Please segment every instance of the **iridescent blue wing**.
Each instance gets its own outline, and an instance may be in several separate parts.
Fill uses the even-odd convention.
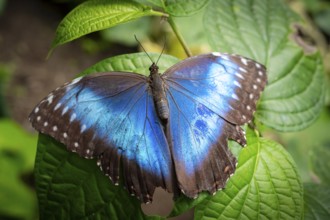
[[[117,185],[119,178],[119,167],[123,168],[124,183],[130,193],[134,194],[144,202],[151,201],[155,187],[160,186],[172,192],[173,170],[169,149],[161,123],[156,113],[152,96],[147,82],[147,78],[141,75],[129,73],[113,73],[98,74],[77,79],[55,90],[38,105],[30,115],[30,120],[35,128],[39,131],[49,135],[66,145],[69,150],[77,153],[81,156],[88,158],[98,157],[98,164],[106,175]]]
[[[165,82],[170,114],[166,131],[172,154],[179,187],[186,196],[195,197],[202,191],[208,191],[212,193],[224,187],[226,181],[235,169],[236,160],[228,149],[227,140],[231,139],[236,141],[242,145],[246,144],[244,132],[239,126],[251,120],[256,107],[256,103],[266,84],[266,72],[264,66],[250,59],[235,55],[212,53],[189,58],[169,68],[162,76]]]

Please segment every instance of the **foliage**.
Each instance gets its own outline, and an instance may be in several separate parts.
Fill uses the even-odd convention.
[[[223,193],[219,193],[213,197],[209,197],[196,207],[196,219],[206,218],[225,219],[225,218],[240,219],[244,218],[253,219],[287,219],[302,218],[303,197],[302,196],[302,185],[293,160],[287,152],[277,143],[273,141],[258,137],[258,134],[248,130],[247,139],[248,137],[248,147],[243,149],[240,154],[238,167],[233,178],[228,183]]]
[[[311,151],[309,155],[310,159],[310,164],[313,171],[319,180],[321,184],[310,183],[306,183],[304,189],[305,189],[304,193],[305,205],[305,215],[306,219],[327,219],[330,215],[330,199],[329,195],[330,175],[328,171],[330,167],[329,159],[330,155],[330,143],[325,143],[327,144],[317,146]]]
[[[33,171],[35,153],[36,137],[27,134],[15,123],[8,119],[1,119],[0,122],[0,194],[0,217],[1,219],[9,217],[20,219],[34,219],[36,218],[35,214],[37,209],[36,202],[36,197],[33,191],[23,180],[23,176],[27,176],[32,175],[32,169]]]
[[[322,58],[317,50],[308,51],[298,43],[298,30],[292,27],[301,22],[299,17],[285,4],[280,0],[221,0],[189,0],[185,1],[143,0],[132,1],[106,0],[90,0],[82,3],[68,14],[59,25],[51,49],[93,32],[107,29],[133,20],[137,21],[143,17],[156,16],[166,17],[179,42],[189,55],[190,50],[185,40],[190,33],[180,33],[180,17],[188,18],[197,14],[203,14],[203,25],[198,25],[189,32],[200,33],[209,40],[209,47],[216,51],[236,53],[255,59],[267,66],[269,82],[258,105],[255,121],[258,130],[266,133],[270,128],[280,132],[299,131],[308,127],[316,120],[322,110],[325,91]],[[329,165],[327,158],[330,151],[328,147],[313,148],[310,152],[310,163],[316,177],[320,180],[320,184],[302,183],[296,164],[287,151],[274,140],[268,139],[255,130],[247,129],[248,146],[239,152],[237,172],[229,181],[226,188],[214,196],[203,193],[195,200],[189,199],[182,196],[176,200],[171,216],[176,216],[194,207],[196,219],[215,219],[232,218],[255,219],[259,218],[282,219],[321,219],[329,216],[330,199],[328,194],[329,176],[325,164]],[[101,172],[96,165],[95,160],[85,160],[65,150],[64,146],[47,136],[40,134],[35,165],[36,187],[38,197],[40,218],[73,219],[80,218],[103,219],[163,219],[159,216],[147,216],[141,211],[139,201],[131,196],[121,187],[115,187]],[[96,72],[117,70],[135,72],[147,75],[151,60],[143,53],[135,53],[108,58],[85,70],[81,75],[91,74]],[[32,195],[25,189],[17,195],[19,200],[32,206],[19,206],[22,210],[19,216],[31,216],[30,211],[35,209]],[[172,56],[163,54],[159,63],[161,72],[180,60]],[[20,139],[20,143],[1,142],[2,131],[0,137],[0,152],[7,157],[1,147],[10,144],[10,149],[15,149],[19,146],[32,144],[26,139]],[[11,176],[16,185],[18,174],[31,169],[31,161],[24,161]],[[8,158],[0,160],[4,163],[1,167],[13,166]],[[20,156],[19,160],[35,152],[28,150]],[[12,206],[1,212],[10,214]],[[149,54],[155,61],[159,54]],[[6,135],[17,134],[13,127],[12,133]],[[24,138],[24,134],[16,135]],[[9,140],[15,140],[14,136]]]

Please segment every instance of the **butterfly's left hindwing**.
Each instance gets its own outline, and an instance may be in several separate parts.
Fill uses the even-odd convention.
[[[34,127],[41,132],[49,135],[66,145],[68,149],[86,158],[98,157],[98,164],[106,175],[116,184],[120,176],[119,169],[122,163],[124,183],[129,192],[135,195],[145,202],[151,201],[155,187],[160,186],[172,192],[173,177],[171,157],[162,125],[157,115],[151,93],[147,83],[146,77],[130,73],[109,73],[95,75],[77,79],[53,92],[39,104],[31,114],[30,119]]]

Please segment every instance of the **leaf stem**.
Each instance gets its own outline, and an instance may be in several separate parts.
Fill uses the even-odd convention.
[[[175,34],[182,46],[185,51],[185,53],[186,53],[189,58],[190,56],[191,58],[192,54],[183,38],[183,37],[179,31],[171,16],[169,18],[168,16],[168,21]]]

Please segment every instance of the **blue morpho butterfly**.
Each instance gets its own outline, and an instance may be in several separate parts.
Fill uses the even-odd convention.
[[[236,159],[229,150],[227,144],[228,138],[244,146],[246,142],[244,130],[240,126],[250,121],[256,108],[256,103],[267,82],[266,70],[264,66],[250,59],[237,55],[214,52],[188,58],[167,69],[161,76],[158,72],[158,66],[154,63],[150,66],[150,77],[128,72],[117,72],[99,73],[75,79],[52,92],[30,113],[30,121],[37,130],[52,137],[66,145],[68,149],[86,158],[97,158],[98,165],[114,184],[118,185],[120,173],[123,175],[123,182],[130,194],[135,195],[145,203],[151,202],[155,187],[159,186],[177,195],[181,192],[191,198],[196,198],[201,191],[207,191],[213,194],[224,187],[228,178],[232,175],[236,167]]]

